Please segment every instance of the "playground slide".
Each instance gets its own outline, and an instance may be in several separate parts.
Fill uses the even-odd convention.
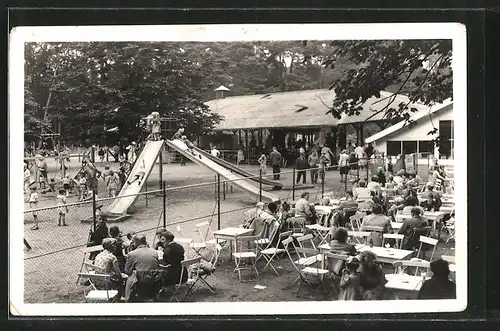
[[[239,167],[234,165],[231,163],[219,158],[213,156],[209,153],[199,148],[194,149],[202,154],[202,155],[207,157],[216,163],[242,176],[247,177],[251,177],[253,178],[248,178],[258,183],[260,181],[258,177],[253,177],[251,176],[256,176],[255,175]],[[281,188],[283,187],[283,184],[279,182],[270,180],[266,178],[262,178],[262,182],[263,184]]]
[[[112,214],[122,214],[126,213],[129,207],[135,202],[137,195],[119,198],[124,195],[136,194],[140,192],[144,184],[147,180],[156,162],[157,158],[165,141],[161,140],[159,141],[148,141],[137,159],[131,171],[127,180],[129,181],[133,181],[135,176],[139,171],[144,160],[145,168],[145,174],[141,181],[135,180],[130,186],[126,181],[124,184],[118,196],[108,208],[107,213]]]
[[[167,145],[177,151],[181,154],[199,165],[204,166],[217,173],[228,180],[233,181],[233,184],[255,195],[259,195],[259,188],[249,183],[241,176],[237,174],[233,173],[224,167],[198,152],[195,151],[195,155],[192,155],[188,150],[187,146],[181,141],[176,139],[172,141],[166,140]],[[262,198],[271,201],[276,201],[280,198],[270,193],[262,190]],[[201,155],[201,160],[199,156]]]

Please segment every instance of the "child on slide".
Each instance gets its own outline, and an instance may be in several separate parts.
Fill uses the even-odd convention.
[[[131,181],[127,181],[127,184],[130,185],[136,181],[138,181],[138,185],[140,186],[142,181],[145,176],[146,169],[145,162],[143,159],[140,165],[139,171],[134,175],[134,179]]]
[[[181,140],[184,133],[185,129],[181,127],[181,128],[178,129],[172,137],[171,141],[172,140],[176,140],[175,139]]]
[[[194,147],[195,147],[193,143],[192,142],[188,140],[186,136],[182,136],[182,140],[186,145],[187,146],[190,153],[194,156],[196,156],[194,152]],[[202,158],[202,157],[199,153],[198,156],[201,160]]]

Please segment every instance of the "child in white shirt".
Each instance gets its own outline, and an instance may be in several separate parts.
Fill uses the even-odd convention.
[[[266,175],[267,168],[266,164],[267,162],[267,158],[265,154],[264,153],[259,157],[258,161],[260,165],[260,168],[262,175]]]
[[[38,194],[36,191],[36,187],[31,187],[31,193],[28,200],[30,209],[36,209],[38,208]],[[32,212],[34,223],[36,224],[30,229],[34,230],[38,230],[39,229],[38,224],[37,211],[35,210]]]
[[[61,189],[60,188],[59,193],[56,197],[59,215],[58,224],[58,226],[61,226],[61,222],[63,226],[68,226],[68,225],[65,220],[66,213],[68,212],[66,193],[66,189]]]

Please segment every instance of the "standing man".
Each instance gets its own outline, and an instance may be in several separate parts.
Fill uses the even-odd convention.
[[[308,158],[309,167],[311,168],[310,172],[311,176],[311,180],[312,184],[316,184],[318,180],[318,167],[319,159],[317,151],[314,148],[313,151],[309,157]]]
[[[272,151],[270,154],[270,159],[273,170],[274,178],[274,180],[280,180],[280,169],[282,160],[282,156],[280,152],[278,151],[276,147],[272,147]]]
[[[305,157],[305,154],[300,154],[300,155],[296,160],[295,166],[298,171],[296,180],[297,184],[299,183],[301,178],[302,178],[303,185],[304,184],[306,184],[306,170],[309,166],[308,162]]]
[[[367,163],[367,157],[365,152],[365,148],[360,144],[354,149],[354,153],[355,153],[358,160],[358,165],[359,169],[360,169],[364,168]]]

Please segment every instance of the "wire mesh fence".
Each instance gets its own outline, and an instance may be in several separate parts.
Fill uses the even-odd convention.
[[[337,165],[324,170],[324,179],[312,182],[311,169],[282,169],[279,181],[281,188],[277,189],[269,183],[262,184],[262,179],[275,180],[270,166],[265,174],[253,167],[253,177],[243,177],[236,180],[227,180],[219,175],[200,176],[195,178],[196,184],[182,185],[183,177],[162,186],[157,180],[150,180],[142,193],[136,194],[136,200],[127,211],[129,217],[118,223],[108,223],[108,227],[117,226],[123,235],[132,232],[144,234],[151,246],[154,242],[157,229],[166,226],[176,237],[193,239],[194,242],[202,240],[197,225],[204,223],[211,232],[229,226],[238,226],[243,223],[245,211],[255,206],[258,201],[270,201],[269,196],[289,202],[298,200],[304,191],[310,194],[310,202],[319,203],[324,196],[339,198],[344,196],[345,190],[350,189],[355,181],[360,178],[370,178],[381,165],[385,169],[386,159],[369,160],[367,167],[350,171],[346,182],[341,183]],[[100,213],[106,211],[113,202],[121,197],[113,197],[68,204],[64,221],[69,226],[59,225],[61,207],[56,206],[24,210],[24,241],[32,249],[25,249],[24,264],[24,292],[25,302],[82,302],[82,285],[77,283],[77,275],[81,268],[84,256],[82,249],[86,247],[89,240],[89,236]],[[305,183],[298,179],[298,171],[304,171],[306,178]],[[36,219],[38,223],[38,230],[31,230]],[[194,252],[187,251],[188,256]]]

